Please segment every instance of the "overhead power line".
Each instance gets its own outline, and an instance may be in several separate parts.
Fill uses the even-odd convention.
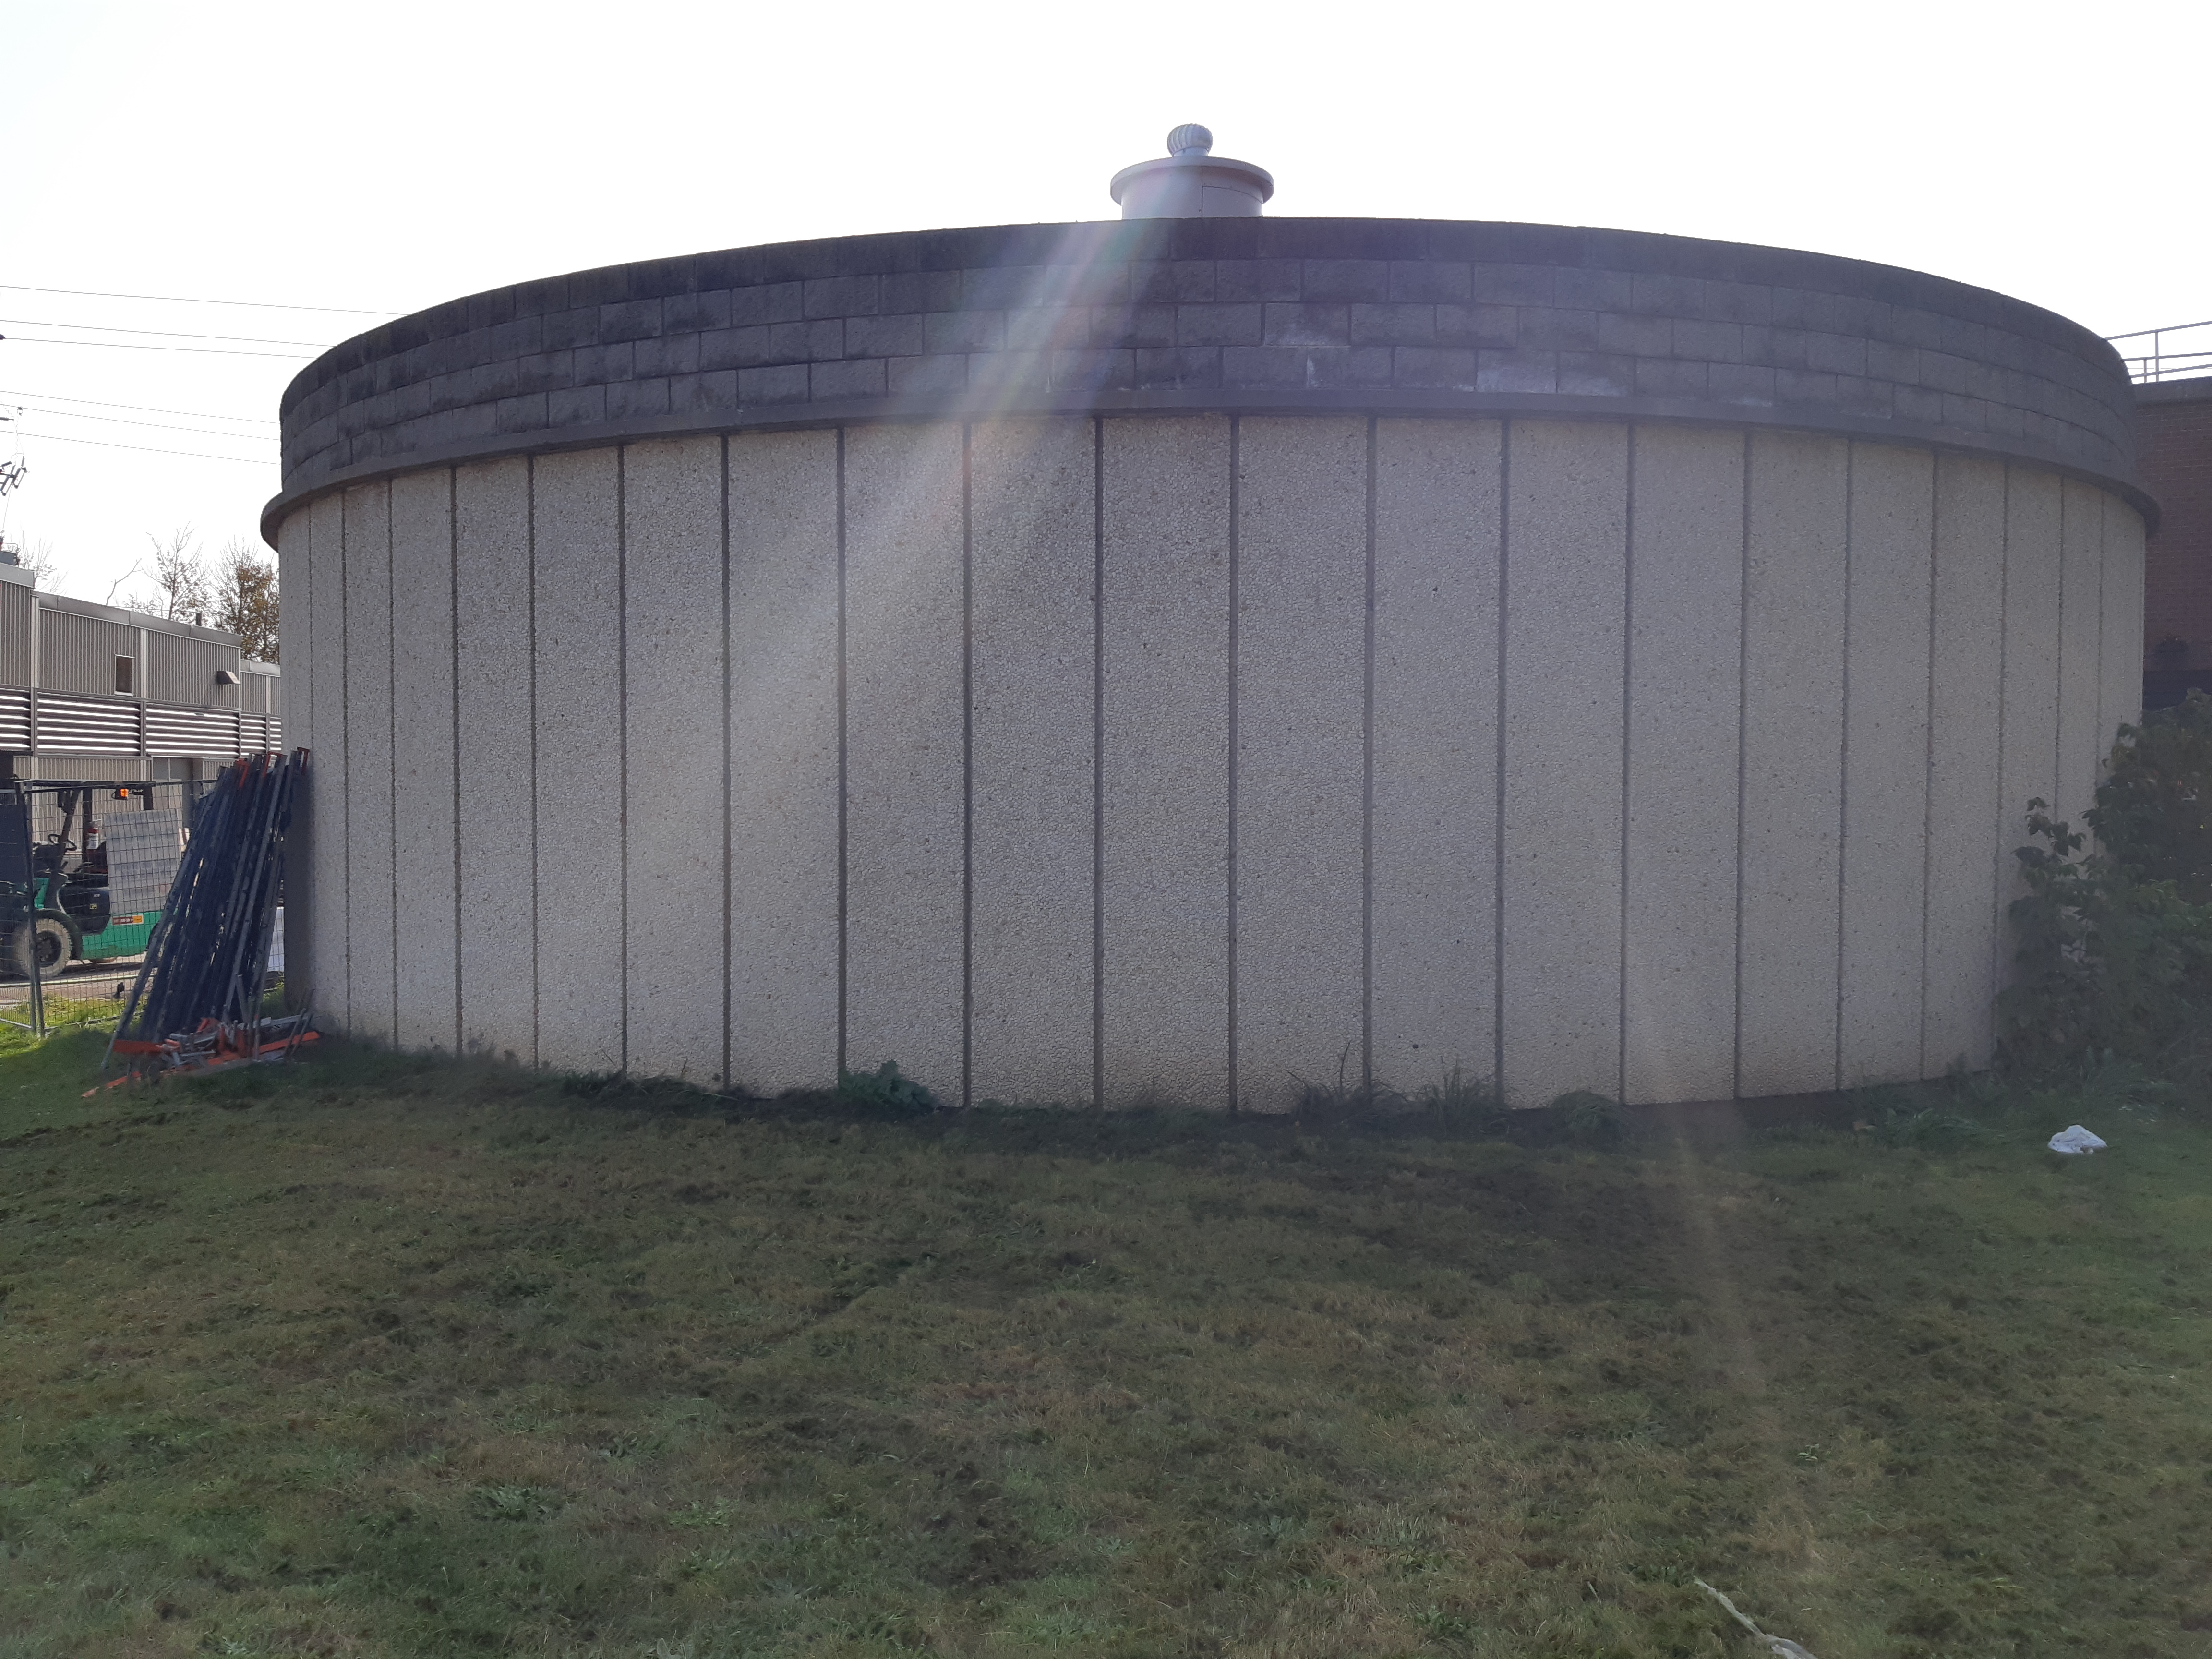
[[[59,441],[88,446],[185,457],[205,460],[226,461],[248,465],[276,466],[281,464],[276,458],[253,458],[217,455],[201,452],[191,452],[78,438],[71,438],[52,434],[26,432],[24,438],[41,441]]]
[[[270,434],[222,432],[202,426],[187,426],[167,422],[151,422],[112,415],[83,414],[70,410],[26,403],[13,405],[18,409],[57,417],[150,428],[252,442],[267,441]]]
[[[388,317],[401,314],[393,311],[203,298],[188,296],[142,295],[0,283],[0,290],[40,293],[173,303],[187,303],[227,307]]]
[[[261,417],[234,416],[206,411],[181,410],[166,407],[131,405],[74,398],[59,394],[0,390],[0,400],[13,398],[31,398],[100,408],[126,409],[143,413],[162,413],[242,423],[276,426],[280,422]]]
[[[304,362],[312,361],[311,354],[241,350],[227,348],[159,345],[143,343],[59,339],[9,335],[5,337],[7,343],[47,343],[73,346],[162,351],[193,355],[223,355]]]
[[[83,325],[45,319],[0,319],[0,325],[63,328],[75,331],[94,332],[115,332],[149,337],[204,340],[218,340],[245,343],[289,345],[305,347],[319,351],[329,349],[325,343],[252,337],[239,337],[169,331],[155,331],[102,325]]]

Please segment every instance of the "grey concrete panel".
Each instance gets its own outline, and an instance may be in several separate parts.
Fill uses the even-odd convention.
[[[1364,1063],[1362,895],[1366,558],[1366,422],[1352,418],[1249,418],[1241,422],[1238,563],[1237,891],[1237,1086],[1240,1107],[1281,1111],[1295,1105],[1301,1082],[1358,1081]]]
[[[536,891],[532,823],[521,807],[534,801],[530,462],[519,459],[461,467],[455,471],[455,606],[460,799],[459,912],[460,928],[461,1041],[465,1050],[535,1065]]]
[[[1112,420],[1104,424],[1103,701],[1102,1052],[1106,1102],[1112,1106],[1150,1098],[1213,1108],[1228,1104],[1229,422],[1218,416]]]
[[[858,428],[848,433],[846,458],[847,875],[845,1057],[849,1068],[868,1070],[890,1060],[944,1098],[960,1098],[963,1066],[963,586],[962,431],[957,424]]]
[[[629,805],[626,837],[628,1066],[639,1073],[720,1083],[724,1066],[724,965],[718,945],[724,907],[723,443],[714,438],[630,446],[624,455],[625,773]]]
[[[1988,1062],[1994,1035],[1995,967],[2001,929],[1997,897],[2002,858],[1990,816],[1999,798],[2004,558],[2004,471],[1998,463],[1943,456],[1937,459],[1928,819],[1925,1002],[1920,1057],[1920,1074],[1940,1072],[1959,1060],[1976,1069]]]
[[[347,863],[349,980],[348,1029],[356,1036],[386,1044],[395,1042],[394,824],[390,485],[379,483],[348,489],[342,496],[345,540],[345,678],[349,811]]]
[[[2094,790],[2114,733],[2100,726],[2100,641],[2104,596],[2104,526],[2106,496],[2095,488],[2068,478],[2062,486],[2057,799],[2062,816],[2081,828],[2083,814],[2094,803]]]
[[[1382,421],[1376,425],[1370,1040],[1375,1077],[1408,1091],[1441,1079],[1455,1067],[1469,1079],[1486,1078],[1494,1067],[1498,633],[1500,426],[1495,422]]]
[[[730,668],[731,1080],[758,1093],[834,1085],[837,1063],[838,1012],[837,434],[820,432],[744,435],[730,441]]]
[[[1747,491],[1747,553],[1745,617],[1742,842],[1737,1094],[1752,1096],[1821,1090],[1834,1086],[1844,667],[1847,444],[1834,439],[1762,434],[1753,437]]]
[[[302,509],[289,515],[279,527],[277,541],[279,586],[300,599],[280,622],[280,655],[294,665],[287,737],[289,747],[311,750],[307,787],[295,796],[292,826],[286,840],[288,874],[284,942],[288,1006],[303,1009],[312,991],[313,949],[315,798],[319,784],[313,756],[312,678],[306,667],[313,659],[312,509]]]
[[[1093,425],[1085,420],[980,423],[971,435],[972,827],[972,1095],[977,1099],[1087,1103],[1093,1098],[1094,621]]]
[[[1745,439],[1737,433],[1642,426],[1635,431],[1629,615],[1628,743],[1623,1001],[1624,1099],[1656,1101],[1725,1097],[1734,1091],[1739,682],[1743,563]]]
[[[454,688],[452,474],[442,470],[400,476],[392,484],[393,862],[396,1042],[404,1048],[454,1053],[457,1045]]]
[[[2144,581],[2144,540],[2142,515],[2124,501],[2108,496],[2105,506],[2103,568],[2104,583],[2100,656],[2102,679],[2100,730],[2108,742],[2120,724],[2138,722],[2142,712]]]
[[[1850,506],[1838,1060],[1839,1087],[1907,1080],[1920,1074],[1929,751],[1928,703],[1934,487],[1933,456],[1924,451],[1861,443],[1854,447]]]
[[[2028,842],[2027,820],[2030,800],[2053,801],[2057,794],[2062,480],[2051,475],[2014,465],[2008,469],[2001,775],[1997,830],[2001,867],[2000,911],[2024,892],[2014,851]],[[1998,965],[2001,981],[2011,978],[2013,944],[2007,933],[1999,939]]]
[[[307,706],[307,739],[312,748],[312,825],[309,850],[312,932],[308,974],[319,1018],[342,1030],[349,1029],[349,915],[347,881],[349,805],[347,758],[345,646],[346,605],[343,500],[331,495],[306,508],[310,550],[308,605],[313,617],[300,678],[306,690],[289,691]]]
[[[622,810],[618,769],[623,650],[620,452],[598,448],[538,457],[533,472],[536,774],[538,931],[538,1063],[568,1072],[612,1072],[626,1063]]]
[[[1626,581],[1627,437],[1625,427],[1516,421],[1509,429],[1505,610],[1502,1087],[1510,1105],[1540,1105],[1568,1090],[1618,1092],[1620,1074],[1621,822],[1624,634]]]

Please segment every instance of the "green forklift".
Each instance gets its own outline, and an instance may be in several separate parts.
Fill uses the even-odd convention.
[[[112,796],[110,811],[146,807],[144,787],[65,783],[51,787],[16,785],[17,806],[5,811],[11,833],[21,822],[19,846],[27,849],[27,881],[9,867],[0,871],[0,962],[13,975],[28,978],[34,961],[41,979],[60,973],[72,962],[91,963],[143,954],[161,913],[156,908],[116,914],[112,910],[106,850],[92,815],[95,799]],[[61,812],[59,828],[40,836],[33,830],[33,802],[47,796]],[[0,848],[0,866],[16,862]]]

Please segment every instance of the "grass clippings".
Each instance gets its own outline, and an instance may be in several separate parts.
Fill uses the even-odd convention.
[[[687,1092],[356,1054],[82,1099],[98,1042],[67,1037],[0,1059],[0,1655],[721,1655],[1725,1656],[1751,1650],[1698,1579],[1826,1659],[1881,1656],[2202,1654],[2212,1627],[2212,1397],[2207,1369],[2212,1137],[2182,1105],[2094,1123],[2113,1150],[2068,1164],[2041,1150],[2057,1100],[1886,1096],[1862,1130],[1766,1130],[1723,1146],[1433,1135],[1417,1113],[1385,1133],[1169,1114],[940,1113],[902,1121],[827,1102],[733,1106]]]

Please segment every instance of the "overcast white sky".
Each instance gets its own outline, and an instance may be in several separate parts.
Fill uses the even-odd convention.
[[[210,548],[255,533],[259,507],[277,489],[273,417],[298,359],[393,313],[534,276],[658,255],[813,236],[929,227],[1115,217],[1106,179],[1187,119],[1212,126],[1218,150],[1273,171],[1276,214],[1504,219],[1620,227],[1821,250],[1921,269],[2019,295],[2108,333],[2212,316],[2212,217],[2203,210],[2204,126],[2192,76],[2212,56],[2212,6],[2113,0],[2095,7],[1977,3],[1457,5],[1434,3],[1019,6],[974,0],[588,6],[382,0],[374,6],[0,2],[0,460],[20,442],[29,475],[0,505],[0,535],[53,550],[64,592],[104,599],[159,535],[189,523]],[[356,308],[377,315],[75,297],[37,287]]]

